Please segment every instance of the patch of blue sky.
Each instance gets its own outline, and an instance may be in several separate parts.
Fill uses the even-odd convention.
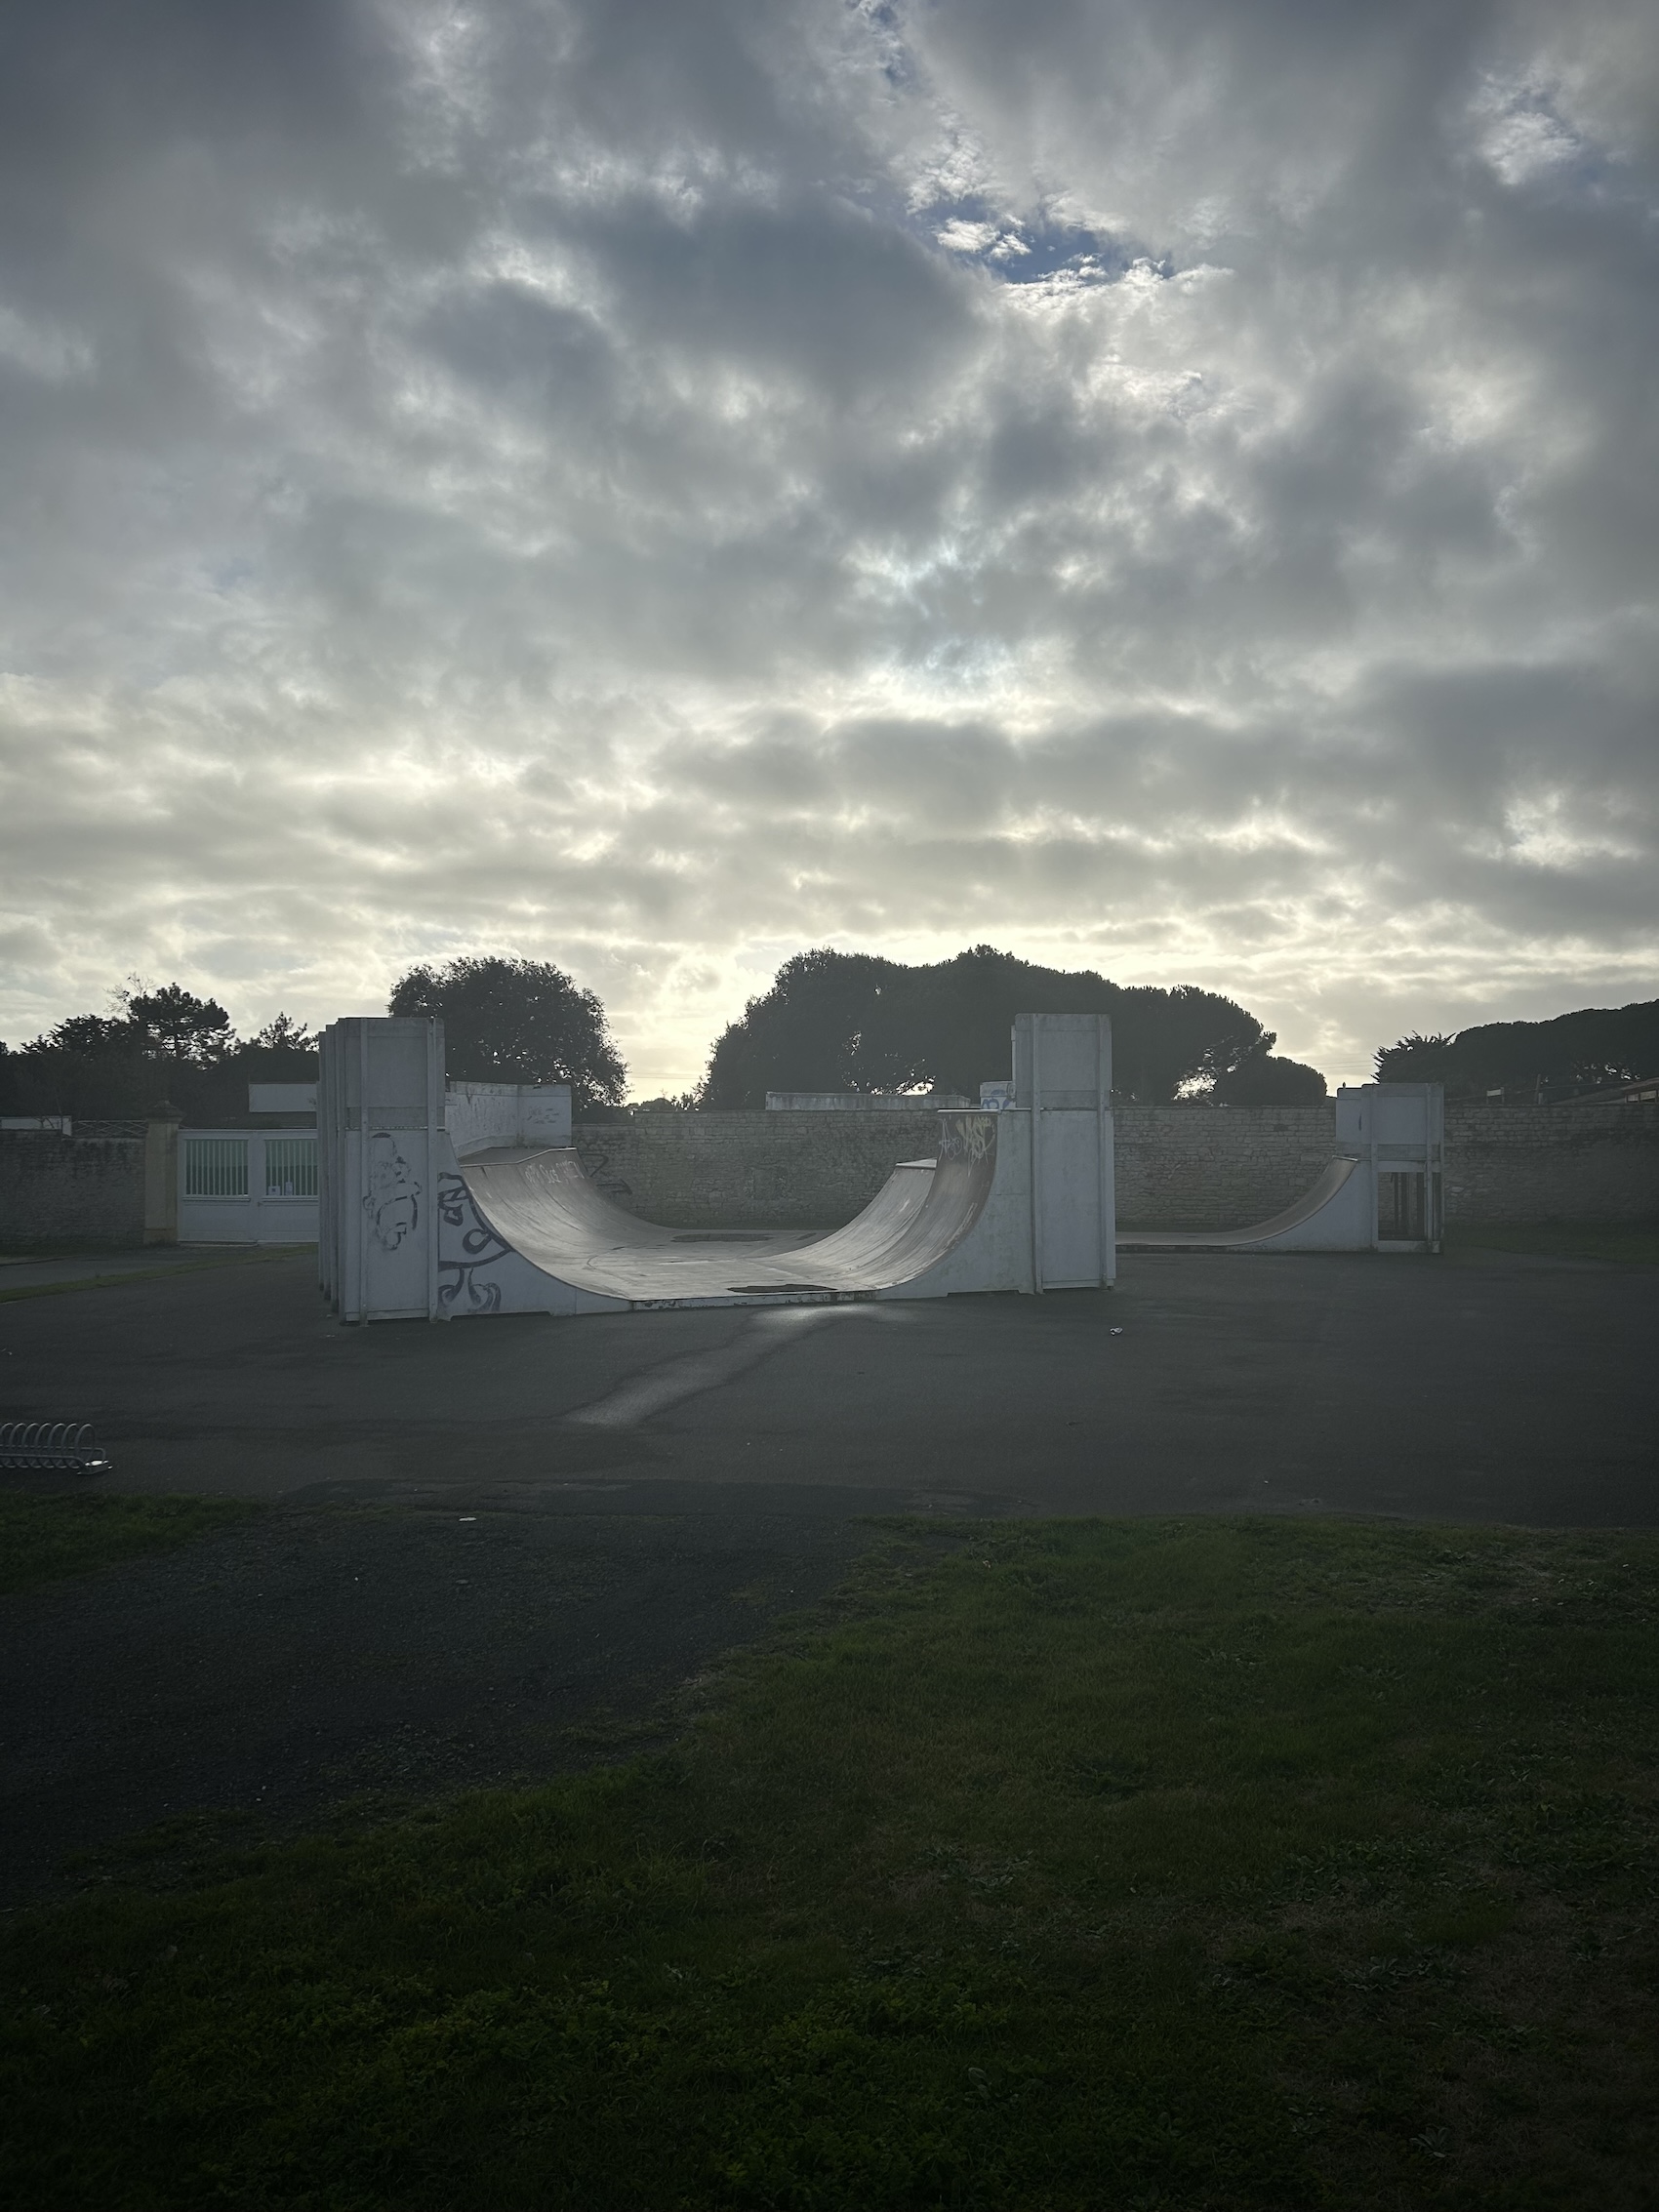
[[[1148,255],[1145,248],[1079,224],[1044,216],[1019,218],[995,213],[987,202],[965,199],[919,210],[910,218],[916,227],[934,246],[962,261],[978,263],[1012,285],[1040,283],[1067,272],[1081,281],[1107,283],[1120,279],[1135,263],[1148,261],[1162,274],[1170,273],[1166,264]]]

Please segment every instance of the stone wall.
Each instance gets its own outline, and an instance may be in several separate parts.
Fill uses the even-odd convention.
[[[1659,1113],[1653,1106],[1493,1106],[1453,1105],[1446,1114],[1446,1205],[1448,1222],[1476,1224],[1564,1222],[1618,1224],[1659,1217]],[[1118,1213],[1124,1227],[1228,1228],[1265,1220],[1287,1206],[1312,1185],[1335,1153],[1334,1106],[1304,1109],[1120,1109],[1116,1116]]]
[[[938,1115],[927,1112],[661,1113],[577,1126],[575,1140],[582,1158],[616,1203],[641,1217],[683,1228],[756,1226],[829,1228],[848,1220],[874,1196],[897,1162],[933,1154]],[[1659,1107],[1614,1106],[1451,1106],[1447,1114],[1446,1212],[1451,1223],[1626,1222],[1659,1219]],[[1118,1216],[1123,1227],[1226,1228],[1269,1218],[1309,1188],[1334,1154],[1334,1108],[1121,1108],[1115,1117]],[[170,1124],[139,1124],[105,1135],[0,1132],[0,1246],[59,1241],[117,1246],[175,1241],[177,1234],[177,1138]]]
[[[729,1227],[831,1227],[849,1220],[876,1195],[897,1162],[935,1154],[939,1117],[934,1112],[759,1112],[637,1114],[627,1121],[579,1124],[574,1133],[579,1156],[612,1201],[640,1217],[681,1228]]]
[[[1659,1108],[1649,1104],[1529,1107],[1464,1106],[1447,1107],[1447,1222],[1501,1223],[1567,1222],[1620,1224],[1659,1219]]]
[[[838,1226],[870,1202],[899,1160],[932,1155],[938,1119],[933,1113],[805,1112],[637,1115],[627,1121],[580,1124],[574,1135],[581,1155],[609,1196],[629,1212],[677,1227]],[[1659,1218],[1659,1110],[1650,1106],[1541,1107],[1453,1106],[1447,1112],[1447,1214],[1452,1223],[1573,1221],[1614,1223]],[[1310,1188],[1335,1153],[1334,1106],[1293,1109],[1120,1108],[1115,1117],[1118,1216],[1123,1227],[1226,1228],[1267,1219]]]
[[[138,1134],[110,1137],[62,1136],[41,1132],[0,1132],[0,1248],[58,1242],[119,1247],[145,1243],[146,1138],[140,1124]]]
[[[1118,1226],[1124,1228],[1207,1229],[1242,1227],[1268,1218],[1290,1205],[1316,1181],[1335,1153],[1335,1106],[1304,1108],[1118,1108],[1114,1116]]]

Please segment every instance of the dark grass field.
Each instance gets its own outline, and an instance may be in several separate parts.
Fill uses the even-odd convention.
[[[109,1290],[228,1268],[282,1265],[298,1248],[154,1247],[144,1252],[111,1252],[103,1248],[59,1244],[20,1247],[14,1242],[0,1258],[0,1306],[94,1290]]]
[[[6,1938],[4,2192],[12,2203],[60,2207],[1632,2207],[1654,2204],[1659,2147],[1654,1984],[1659,1955],[1659,1536],[1263,1520],[1006,1523],[891,1531],[851,1590],[702,1684],[673,1749],[527,1791],[482,1795],[232,1855],[175,1830],[98,1870],[78,1902],[13,1919]]]
[[[250,1502],[211,1497],[32,1494],[0,1491],[0,1590],[10,1591],[122,1561],[145,1552],[170,1548],[248,1517],[260,1508]]]
[[[1628,1224],[1588,1224],[1555,1223],[1477,1226],[1451,1225],[1446,1237],[1446,1251],[1453,1256],[1488,1253],[1648,1266],[1659,1263],[1659,1221]]]

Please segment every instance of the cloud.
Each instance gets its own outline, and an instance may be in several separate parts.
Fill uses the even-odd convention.
[[[1659,991],[1655,776],[1659,84],[1650,20],[1622,4],[1361,12],[1210,1],[739,7],[734,0],[522,0],[487,11],[365,4],[243,11],[177,4],[39,12],[13,34],[0,121],[0,680],[1,1029],[15,1040],[140,969],[216,990],[249,1028],[282,1004],[313,1021],[374,1008],[409,961],[481,947],[555,958],[602,992],[644,1092],[692,1080],[715,1032],[789,951],[821,941],[928,957],[979,940],[1131,980],[1230,989],[1337,1077],[1396,1031]]]

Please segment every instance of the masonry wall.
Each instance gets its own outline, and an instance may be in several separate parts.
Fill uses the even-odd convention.
[[[1447,1110],[1447,1219],[1452,1223],[1574,1222],[1615,1224],[1659,1219],[1659,1106],[1610,1105],[1544,1107],[1450,1106]]]
[[[110,1137],[62,1136],[42,1132],[0,1132],[0,1247],[50,1242],[80,1242],[115,1247],[145,1243],[145,1135]]]
[[[581,1157],[614,1201],[631,1213],[677,1227],[838,1226],[870,1201],[897,1161],[932,1155],[938,1132],[935,1113],[786,1112],[638,1115],[626,1122],[579,1124],[574,1136]],[[1529,1107],[1452,1106],[1447,1111],[1446,1213],[1452,1223],[1569,1221],[1614,1223],[1659,1218],[1659,1110],[1650,1106]],[[1291,1109],[1119,1108],[1115,1118],[1118,1217],[1123,1227],[1228,1228],[1266,1219],[1292,1203],[1315,1183],[1335,1153],[1334,1106]]]
[[[573,1133],[581,1157],[615,1202],[638,1216],[684,1228],[754,1226],[830,1227],[850,1219],[876,1194],[897,1161],[932,1155],[939,1122],[933,1112],[804,1112],[637,1115],[626,1121],[582,1124]],[[1659,1106],[1451,1106],[1447,1112],[1446,1214],[1452,1224],[1545,1222],[1620,1223],[1659,1219]],[[1335,1152],[1333,1107],[1299,1109],[1121,1108],[1116,1115],[1117,1212],[1123,1227],[1226,1228],[1263,1220],[1290,1204],[1315,1182]],[[177,1236],[176,1137],[167,1125],[138,1123],[102,1135],[0,1131],[0,1245],[78,1241],[115,1246],[171,1241]]]
[[[1122,1228],[1206,1229],[1239,1227],[1270,1217],[1295,1202],[1318,1178],[1335,1154],[1335,1109],[1331,1105],[1309,1108],[1118,1108],[1114,1116],[1118,1222]]]
[[[830,1227],[849,1220],[875,1196],[898,1161],[932,1156],[937,1148],[938,1116],[935,1112],[759,1111],[754,1112],[637,1114],[627,1121],[578,1124],[573,1136],[584,1164],[615,1203],[639,1216],[675,1227]]]
[[[1453,1106],[1446,1113],[1446,1208],[1449,1223],[1621,1223],[1659,1218],[1659,1114],[1653,1106]],[[1304,1109],[1120,1109],[1116,1116],[1118,1212],[1124,1227],[1240,1227],[1286,1208],[1312,1185],[1335,1153],[1334,1106]]]

